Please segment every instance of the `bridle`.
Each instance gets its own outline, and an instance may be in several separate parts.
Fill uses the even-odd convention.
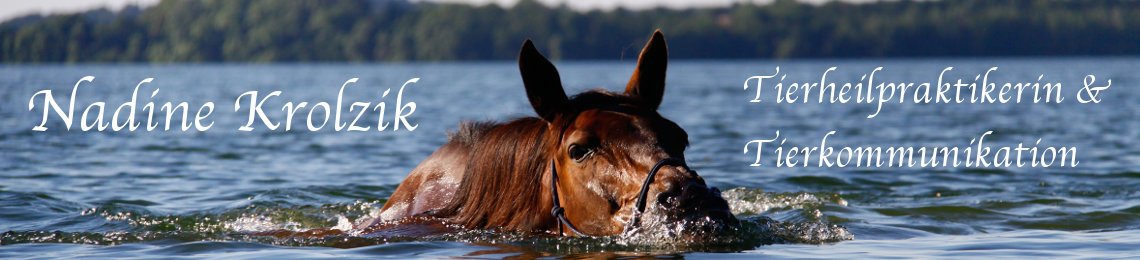
[[[651,169],[643,183],[637,197],[636,210],[631,219],[627,224],[624,230],[628,231],[640,225],[640,215],[644,212],[646,205],[646,199],[649,187],[653,183],[655,175],[662,166],[669,165],[687,167],[682,159],[674,158],[664,158],[656,163]],[[561,207],[557,188],[557,173],[553,158],[550,163],[551,167],[551,183],[550,183],[553,202],[551,213],[556,219],[559,229],[558,234],[564,237],[563,225],[567,228],[578,236],[587,237],[593,237],[582,232],[573,226],[564,216],[565,208]]]

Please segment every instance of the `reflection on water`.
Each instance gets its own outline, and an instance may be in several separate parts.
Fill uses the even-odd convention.
[[[463,256],[482,257],[533,256],[606,257],[657,255],[707,256],[712,252],[731,252],[750,256],[977,257],[993,256],[1112,257],[1133,255],[1140,238],[1140,146],[1134,145],[1140,130],[1134,111],[1140,111],[1140,92],[1135,91],[1137,58],[737,61],[732,62],[680,61],[671,63],[667,92],[660,112],[690,132],[689,165],[720,189],[743,224],[735,229],[717,231],[719,240],[688,244],[671,235],[686,225],[662,225],[653,230],[607,238],[555,238],[489,231],[355,234],[317,238],[260,236],[258,232],[320,228],[348,229],[372,217],[407,173],[446,140],[444,133],[463,120],[505,120],[531,113],[514,63],[377,64],[189,65],[160,66],[140,65],[25,66],[0,67],[0,153],[0,257],[144,256],[267,257],[281,256],[316,258],[352,256],[437,257]],[[878,75],[893,81],[924,80],[951,65],[963,75],[999,65],[998,80],[1036,79],[1039,74],[1066,84],[1065,91],[1073,94],[1085,73],[1114,81],[1102,104],[887,105],[875,119],[865,119],[874,106],[846,105],[748,103],[752,95],[739,88],[747,76],[770,74],[777,65],[798,81],[810,81],[832,65],[840,68],[828,77],[852,80],[880,65],[886,68]],[[1046,138],[1049,142],[1080,149],[1079,168],[776,168],[772,162],[749,168],[754,157],[739,153],[748,140],[770,137],[777,130],[788,137],[787,146],[807,146],[830,130],[843,137],[828,140],[842,146],[923,146],[955,144],[992,129],[995,146]],[[95,85],[82,87],[78,104],[99,100],[112,104],[123,103],[138,80],[154,76],[153,86],[162,89],[155,101],[216,102],[215,126],[207,132],[156,131],[82,132],[49,124],[48,132],[31,132],[41,115],[26,111],[28,98],[42,88],[68,94],[75,81],[86,75],[96,75]],[[412,132],[236,131],[245,121],[245,111],[233,112],[233,99],[246,90],[281,90],[291,101],[335,101],[336,90],[348,78],[360,78],[358,85],[346,90],[346,101],[372,101],[411,78],[422,79],[403,96],[419,105],[410,122],[421,126]],[[558,64],[569,93],[602,86],[616,90],[628,79],[633,63],[575,62]],[[361,125],[375,125],[379,118],[362,118]]]

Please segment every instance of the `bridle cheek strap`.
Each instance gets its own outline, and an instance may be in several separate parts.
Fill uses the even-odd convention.
[[[551,190],[553,201],[553,205],[551,213],[556,219],[558,223],[559,235],[564,237],[563,226],[565,226],[579,236],[590,237],[590,236],[580,231],[576,228],[565,218],[564,214],[565,210],[560,205],[560,201],[557,188],[557,175],[553,158],[550,163],[551,167]]]
[[[640,189],[636,203],[636,210],[633,215],[633,219],[628,222],[623,232],[628,231],[640,225],[640,216],[645,210],[646,204],[646,200],[648,193],[649,185],[653,183],[656,174],[661,167],[668,165],[687,167],[682,159],[675,158],[666,158],[657,162],[646,177]],[[564,236],[563,226],[569,229],[577,235],[584,237],[593,237],[582,232],[572,225],[565,217],[565,209],[560,206],[560,201],[557,186],[557,180],[558,178],[555,165],[553,158],[550,163],[551,167],[551,190],[553,202],[551,213],[556,219],[559,229],[558,234]]]

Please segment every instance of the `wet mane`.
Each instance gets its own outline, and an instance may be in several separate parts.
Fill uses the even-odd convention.
[[[464,169],[464,176],[451,203],[434,213],[437,217],[442,217],[468,228],[478,228],[501,227],[518,230],[531,230],[542,229],[544,225],[555,225],[546,207],[550,196],[543,192],[543,177],[547,173],[552,156],[551,151],[558,151],[557,140],[581,111],[598,108],[624,109],[634,111],[639,110],[634,99],[622,94],[597,89],[581,93],[570,98],[569,106],[564,108],[564,116],[559,116],[550,124],[537,117],[519,118],[505,123],[489,122],[462,122],[456,132],[449,133],[450,142],[463,145],[469,151]],[[551,133],[551,128],[558,132]]]
[[[449,142],[452,142],[461,144],[465,147],[470,147],[474,145],[478,142],[480,136],[492,128],[501,124],[490,121],[461,121],[456,132],[448,132],[447,134]]]

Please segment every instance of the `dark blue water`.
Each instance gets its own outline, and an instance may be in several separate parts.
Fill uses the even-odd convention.
[[[690,165],[723,191],[745,226],[727,245],[679,247],[647,238],[538,238],[482,231],[429,236],[299,238],[283,239],[252,235],[258,231],[338,227],[375,215],[406,174],[440,145],[460,120],[505,120],[531,114],[515,63],[363,64],[7,66],[0,68],[0,239],[0,257],[216,257],[261,258],[284,257],[475,257],[542,256],[609,257],[645,255],[696,257],[825,257],[1138,257],[1140,253],[1140,145],[1138,58],[1060,58],[1048,59],[807,60],[803,61],[674,61],[669,68],[668,89],[660,112],[687,130],[692,144],[686,154]],[[836,81],[854,81],[882,65],[881,80],[919,82],[934,81],[944,67],[955,67],[948,75],[968,80],[992,66],[1000,67],[990,78],[998,82],[1023,81],[1062,82],[1065,100],[1059,104],[887,104],[875,119],[865,118],[876,109],[870,104],[776,104],[769,94],[763,103],[748,103],[755,92],[741,88],[746,77],[772,74],[778,65],[788,82],[814,82],[827,67],[839,67],[829,77]],[[1078,167],[1023,168],[1009,167],[864,168],[778,167],[769,155],[760,167],[750,167],[755,155],[741,153],[748,140],[772,138],[778,129],[787,147],[816,145],[827,131],[837,131],[828,141],[835,146],[965,146],[986,131],[995,131],[985,141],[997,145],[1031,144],[1042,138],[1042,146],[1078,146]],[[34,92],[49,88],[64,107],[74,83],[89,74],[95,82],[79,87],[76,114],[93,101],[107,101],[108,114],[130,98],[131,91],[143,78],[156,78],[139,90],[139,103],[187,102],[192,113],[205,102],[214,102],[213,125],[209,131],[78,131],[79,120],[68,132],[54,115],[45,132],[31,131],[40,122],[42,99],[34,112],[26,109]],[[303,113],[290,131],[270,131],[260,124],[251,132],[236,131],[245,123],[247,110],[234,111],[235,97],[248,90],[284,92],[264,110],[280,120],[282,102],[336,102],[337,91],[348,78],[361,79],[345,91],[345,102],[387,102],[385,122],[391,124],[398,88],[410,78],[422,78],[404,90],[403,99],[418,105],[409,120],[417,129],[376,131],[378,113],[367,114],[358,124],[373,126],[369,132],[307,131]],[[624,85],[634,65],[629,62],[562,62],[557,64],[568,93],[599,87],[617,90]],[[1075,96],[1086,73],[1113,82],[1100,104],[1077,104]]]

